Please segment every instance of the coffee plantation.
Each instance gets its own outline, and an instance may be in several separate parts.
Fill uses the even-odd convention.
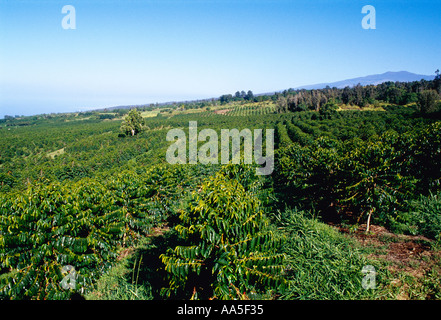
[[[127,129],[126,110],[45,115],[0,120],[0,299],[69,299],[75,293],[90,299],[395,299],[402,296],[421,299],[440,298],[440,265],[441,125],[439,112],[424,113],[415,102],[393,103],[380,95],[359,107],[339,98],[340,91],[334,93],[335,99],[321,106],[308,105],[308,91],[289,91],[273,95],[225,102],[214,100],[201,105],[190,102],[179,108],[175,105],[139,108],[137,115],[157,113],[142,119],[142,129]],[[220,138],[222,129],[274,130],[274,169],[271,175],[255,175],[259,163],[233,163],[192,164],[186,157],[185,164],[169,164],[165,154],[172,143],[165,138],[172,128],[189,135],[188,123],[196,120],[198,129],[212,129]],[[382,241],[388,237],[422,245],[427,254],[424,262],[405,265],[410,269],[416,265],[422,275],[413,277],[379,254],[378,247],[360,245],[359,238],[370,239],[378,228],[384,228]],[[374,266],[378,274],[375,291],[362,288],[362,268],[367,265]],[[66,265],[75,268],[75,286],[66,288],[63,282]],[[403,86],[403,93],[419,95],[409,86]],[[331,93],[324,89],[318,93],[325,96]],[[427,81],[420,86],[431,86]],[[266,151],[265,136],[262,145]]]

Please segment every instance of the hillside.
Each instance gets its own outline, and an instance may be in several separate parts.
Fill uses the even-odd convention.
[[[386,82],[406,82],[419,81],[422,79],[429,81],[434,79],[434,76],[416,74],[405,71],[401,71],[397,72],[386,72],[382,74],[377,74],[360,77],[349,79],[328,83],[324,83],[309,85],[301,86],[294,89],[322,89],[326,87],[326,86],[339,88],[343,88],[347,86],[351,87],[359,84],[363,86],[370,85],[375,85]]]
[[[376,299],[441,299],[440,205],[441,189],[441,108],[439,96],[425,112],[419,105],[426,94],[437,95],[437,81],[416,84],[385,84],[361,90],[321,90],[317,92],[287,92],[253,99],[237,98],[227,102],[211,101],[145,107],[130,113],[124,109],[3,119],[0,125],[0,299],[68,299],[77,293],[88,299],[184,299],[353,300]],[[241,155],[238,159],[227,153],[229,163],[223,163],[219,140],[226,129],[238,129],[244,133],[237,139]],[[172,146],[179,150],[182,143],[196,149],[199,162],[190,165],[184,148],[184,164],[171,164],[167,157]],[[255,169],[273,156],[272,174],[258,176]],[[130,114],[140,128],[134,136],[129,132]],[[252,135],[263,130],[260,144]],[[245,154],[245,145],[250,145],[255,149]],[[251,153],[254,159],[250,164],[245,162]],[[228,141],[228,150],[232,150],[234,143]],[[197,131],[189,125],[197,122]],[[169,133],[178,134],[170,140]]]

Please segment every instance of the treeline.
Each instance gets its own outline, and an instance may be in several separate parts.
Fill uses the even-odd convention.
[[[227,103],[233,101],[254,101],[254,95],[252,91],[250,89],[246,94],[245,91],[237,91],[234,95],[234,96],[231,94],[227,94],[220,96],[219,100],[221,104]]]
[[[387,82],[380,84],[363,86],[359,84],[353,87],[337,88],[336,87],[330,88],[328,85],[325,89],[309,90],[296,90],[292,89],[286,90],[277,97],[277,112],[314,110],[319,111],[321,107],[332,101],[333,103],[351,105],[356,105],[362,107],[366,107],[370,105],[379,105],[379,102],[389,103],[399,105],[405,105],[417,102],[423,112],[431,112],[436,110],[436,101],[440,99],[441,89],[441,76],[437,70],[435,79],[431,81],[424,80],[409,82]]]
[[[142,106],[135,106],[140,111],[151,111],[159,107],[164,111],[173,110],[182,110],[203,108],[235,102],[259,102],[268,101],[277,102],[277,110],[279,113],[289,111],[305,111],[310,110],[319,111],[320,107],[331,101],[337,104],[356,105],[361,107],[365,107],[377,104],[381,102],[400,105],[406,105],[412,103],[420,103],[422,94],[428,91],[438,93],[438,100],[441,93],[441,75],[437,69],[435,79],[430,81],[424,80],[409,82],[386,82],[376,85],[369,85],[363,86],[359,84],[353,87],[337,88],[328,86],[323,89],[318,89],[308,90],[304,89],[296,90],[291,88],[282,92],[276,92],[272,94],[263,94],[255,95],[251,90],[245,91],[237,91],[233,94],[225,94],[216,99],[215,98],[202,100],[175,102],[164,104],[153,104]],[[120,115],[124,115],[128,113],[128,109],[121,108],[112,110]]]

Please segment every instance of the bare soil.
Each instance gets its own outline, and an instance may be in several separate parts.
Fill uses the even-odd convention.
[[[212,111],[216,114],[220,114],[224,115],[230,111],[230,109],[220,109],[222,110],[218,110]]]
[[[432,244],[434,241],[423,236],[417,236],[397,234],[392,233],[382,226],[371,225],[368,233],[365,232],[367,225],[363,224],[354,232],[349,232],[348,228],[339,227],[340,231],[354,238],[363,246],[369,248],[371,252],[368,257],[374,260],[379,260],[386,263],[386,267],[391,273],[394,278],[390,280],[390,285],[396,287],[398,292],[395,299],[412,299],[416,298],[409,293],[415,291],[424,292],[425,288],[416,288],[424,285],[430,272],[435,271],[439,275],[437,281],[440,281],[441,273],[441,249],[434,250]],[[411,277],[415,280],[412,284],[413,288],[403,280],[406,277]],[[425,293],[420,293],[422,297],[431,299],[429,291],[426,297],[424,297]]]

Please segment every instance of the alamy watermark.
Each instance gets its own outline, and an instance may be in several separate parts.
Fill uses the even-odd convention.
[[[76,29],[76,11],[74,5],[66,5],[62,7],[61,13],[66,15],[62,19],[61,24],[62,28],[67,30],[68,29]],[[361,13],[366,15],[362,19],[361,24],[362,28],[367,30],[370,29],[376,29],[376,10],[374,6],[370,5],[366,5],[362,7]]]
[[[376,10],[374,6],[370,5],[366,5],[362,7],[362,11],[361,12],[362,14],[366,14],[363,18],[361,24],[363,29],[367,30],[370,29],[376,29]]]
[[[249,129],[244,129],[240,131],[237,129],[221,129],[220,150],[219,149],[219,141],[217,132],[212,129],[203,129],[198,134],[197,125],[197,121],[190,121],[188,131],[188,140],[184,130],[180,129],[173,129],[169,130],[166,137],[167,141],[174,141],[167,150],[166,155],[167,162],[171,164],[218,164],[220,154],[220,164],[226,164],[231,163],[236,164],[240,164],[242,157],[245,164],[252,164],[254,156],[254,162],[260,165],[265,165],[256,169],[256,175],[270,175],[274,169],[274,129],[265,129],[265,157],[263,154],[263,129],[254,129],[253,132]],[[206,142],[199,147],[198,142]],[[243,155],[241,152],[241,145],[243,145]],[[230,140],[231,142],[231,151],[230,148]]]
[[[365,274],[363,278],[362,279],[362,288],[367,290],[368,289],[375,289],[376,287],[376,271],[374,266],[370,265],[364,265],[361,271],[364,275]]]
[[[76,284],[77,276],[76,271],[74,267],[70,265],[66,265],[62,267],[61,272],[61,273],[64,277],[60,283],[61,287],[66,290],[72,289],[72,290],[76,289]]]
[[[76,11],[74,6],[70,5],[66,5],[62,7],[61,13],[66,15],[62,17],[61,25],[63,29],[76,29]]]

